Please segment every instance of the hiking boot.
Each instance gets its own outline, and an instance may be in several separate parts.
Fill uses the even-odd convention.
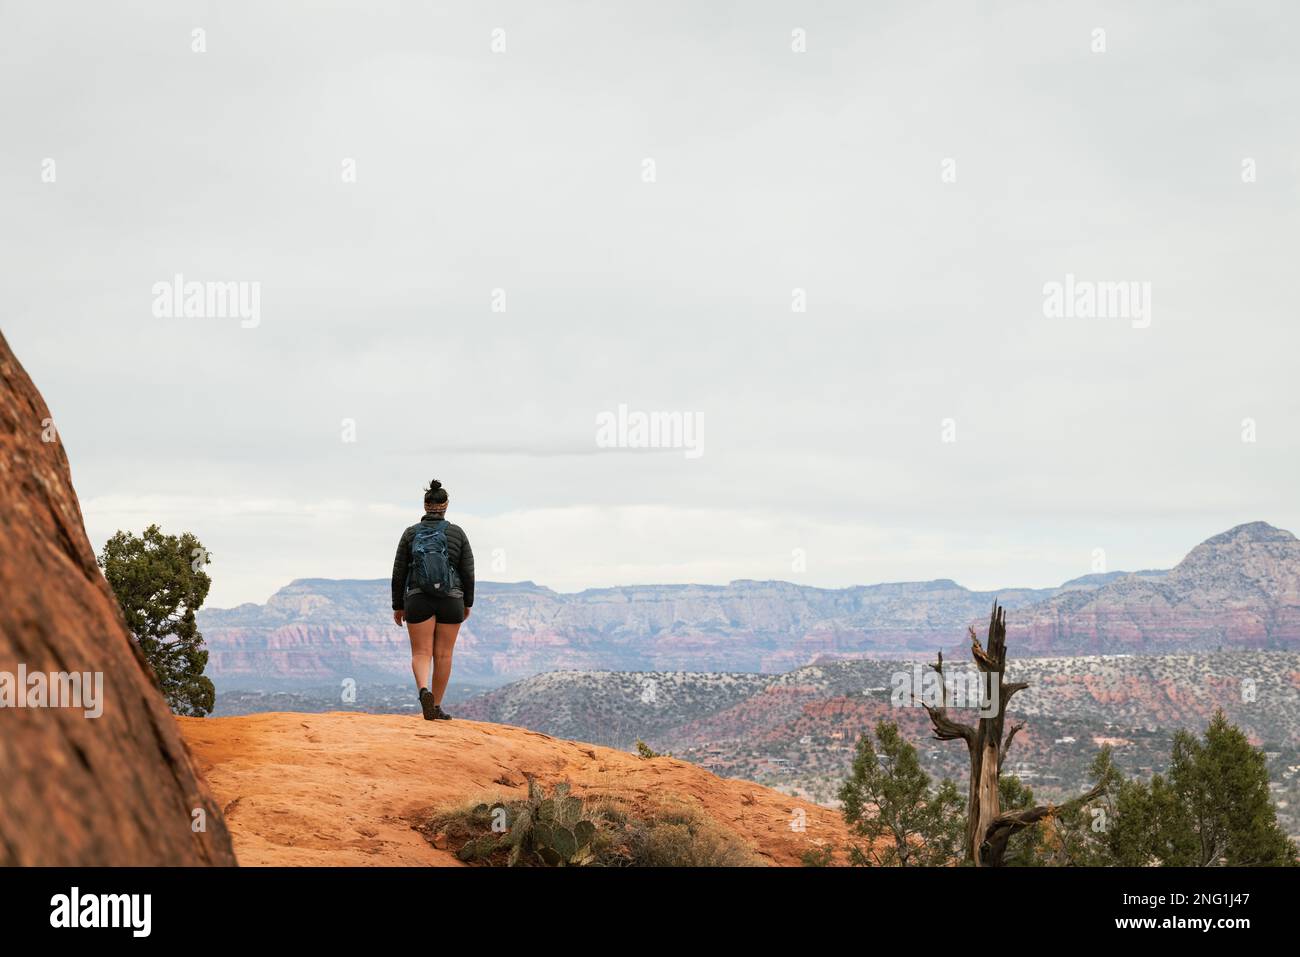
[[[439,705],[434,705],[434,717],[439,720],[451,720],[452,716],[448,713]]]
[[[435,720],[438,716],[439,707],[434,703],[433,694],[427,689],[422,688],[419,693],[419,698],[424,719],[427,720]]]

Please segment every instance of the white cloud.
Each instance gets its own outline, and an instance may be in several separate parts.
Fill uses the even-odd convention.
[[[1300,528],[1292,477],[1300,471],[1290,235],[1300,204],[1292,173],[1300,142],[1287,95],[1300,73],[1289,39],[1297,10],[1211,10],[1190,19],[1138,7],[1108,14],[1108,53],[1087,52],[1092,22],[1066,7],[1027,3],[969,12],[922,4],[822,4],[801,14],[810,51],[790,53],[788,13],[762,4],[711,12],[697,5],[604,8],[505,2],[490,25],[476,9],[339,3],[308,17],[268,4],[224,4],[202,57],[188,52],[189,21],[164,4],[141,3],[129,23],[108,8],[29,5],[9,11],[0,43],[5,202],[6,334],[55,412],[94,539],[153,521],[197,532],[217,557],[214,603],[261,598],[295,576],[378,577],[430,474],[445,479],[475,541],[506,542],[511,575],[566,589],[621,582],[783,577],[791,548],[807,547],[811,584],[949,576],[969,585],[1050,584],[1089,571],[1092,549],[1104,546],[1113,568],[1169,565],[1204,537],[1253,518]],[[616,406],[702,413],[708,424],[704,457],[596,452],[594,416]],[[1152,327],[1043,319],[1041,285],[1064,275],[1152,283]],[[262,324],[156,320],[150,310],[152,283],[174,275],[262,282]],[[507,22],[509,53],[488,53],[488,30]],[[1239,182],[1244,155],[1258,161],[1258,183]],[[357,183],[339,182],[342,158],[357,159]],[[792,288],[807,289],[808,313],[790,312]],[[45,156],[58,160],[58,182],[39,182]],[[1258,442],[1239,441],[1244,417],[1258,422]],[[957,182],[940,182],[942,158],[957,160]],[[647,155],[659,166],[653,186],[637,175]],[[957,443],[939,443],[942,419],[955,420]],[[340,441],[341,420],[356,421],[357,442]],[[490,311],[495,288],[507,290],[507,312]]]
[[[499,581],[531,580],[560,591],[631,584],[688,583],[722,584],[736,579],[785,580],[831,587],[887,581],[951,578],[975,588],[1054,584],[1084,572],[1091,555],[1073,554],[1065,547],[1029,547],[1009,537],[976,538],[963,533],[939,535],[894,527],[816,520],[763,511],[642,505],[585,506],[512,510],[485,516],[451,510],[448,517],[463,527],[471,539],[481,579]],[[193,531],[212,553],[213,607],[260,601],[295,577],[387,578],[397,538],[420,512],[385,503],[170,497],[152,499],[124,496],[88,500],[85,504],[89,533],[98,548],[118,527],[138,531],[155,520],[168,532]],[[1018,580],[1015,575],[1031,569],[1030,580]]]

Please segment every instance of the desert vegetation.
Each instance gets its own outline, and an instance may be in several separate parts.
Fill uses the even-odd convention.
[[[567,782],[556,783],[550,793],[534,778],[528,778],[528,795],[519,799],[503,799],[498,796],[439,810],[417,829],[437,846],[445,846],[468,864],[500,866],[713,867],[758,866],[764,863],[742,839],[703,813],[685,803],[666,800],[651,811],[637,810],[614,796],[588,801],[572,793]]]
[[[1006,682],[1006,635],[1005,610],[995,602],[989,624],[986,646],[980,642],[972,627],[969,631],[972,656],[988,690],[978,721],[972,724],[955,720],[948,712],[948,687],[944,680],[942,652],[932,667],[939,677],[940,699],[936,704],[924,703],[936,740],[961,740],[966,745],[970,764],[964,847],[966,859],[977,866],[1001,866],[1009,839],[1026,828],[1059,813],[1082,805],[1104,792],[1108,782],[1100,781],[1087,793],[1068,802],[1061,809],[1049,804],[1002,809],[1002,787],[1000,781],[1003,761],[1023,723],[1005,726],[1006,710],[1013,696],[1029,687],[1027,682]]]
[[[1296,866],[1298,850],[1276,821],[1263,755],[1220,714],[1201,737],[1179,732],[1167,774],[1156,774],[1148,781],[1126,777],[1114,764],[1109,747],[1099,751],[1091,767],[1095,785],[1087,800],[1049,806],[1008,842],[998,863],[1003,866]],[[842,812],[856,840],[848,849],[849,863],[858,866],[941,866],[973,862],[962,853],[968,810],[954,783],[946,779],[936,785],[919,766],[916,750],[890,722],[880,722],[872,735],[861,736],[852,773],[841,788]],[[1010,774],[998,777],[999,805],[1010,818],[1037,807],[1032,789]],[[808,866],[828,865],[832,855],[825,849],[804,856]]]
[[[1023,724],[1005,725],[1006,708],[1013,695],[1029,687],[1025,682],[1006,683],[1005,613],[995,603],[985,646],[971,629],[972,657],[986,677],[990,698],[976,723],[959,722],[949,715],[949,686],[940,679],[939,701],[923,703],[936,740],[965,742],[970,765],[966,800],[950,779],[935,786],[921,767],[916,749],[893,722],[878,721],[872,736],[861,734],[851,774],[839,792],[846,822],[862,843],[849,847],[850,864],[873,866],[925,866],[963,862],[979,866],[1023,865],[1118,866],[1291,866],[1297,864],[1297,848],[1278,824],[1265,755],[1218,710],[1201,738],[1183,729],[1175,733],[1167,773],[1155,773],[1149,780],[1129,779],[1115,765],[1110,744],[1102,745],[1090,768],[1091,786],[1085,793],[1059,804],[1036,804],[1032,789],[1012,774],[1003,775],[1004,759]],[[941,654],[932,669],[944,678]]]
[[[160,688],[172,710],[178,714],[201,717],[211,713],[215,705],[214,683],[204,674],[209,657],[195,617],[206,598],[212,582],[205,569],[210,556],[193,534],[167,535],[156,525],[150,525],[141,535],[119,530],[107,541],[97,561],[120,606],[129,629],[157,679]]]

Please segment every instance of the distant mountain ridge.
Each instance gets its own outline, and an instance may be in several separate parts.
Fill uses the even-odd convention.
[[[1300,648],[1300,541],[1291,533],[1260,521],[1232,528],[1199,544],[1173,569],[1161,577],[1123,576],[1090,591],[1066,591],[1009,617],[1008,640],[1019,642],[1023,654],[1063,653],[1084,654],[1144,651],[1211,651],[1217,648],[1279,650]]]
[[[825,655],[898,651],[963,632],[964,622],[984,612],[996,593],[971,591],[949,580],[825,589],[782,582],[737,581],[726,585],[656,585],[590,589],[568,595],[531,583],[479,582],[474,615],[462,630],[457,649],[457,676],[466,680],[500,680],[560,669],[783,671]],[[308,678],[395,676],[404,673],[408,653],[405,632],[392,624],[388,581],[303,579],[292,582],[263,604],[200,611],[199,622],[211,653],[208,672],[218,678],[267,676]],[[996,594],[1012,609],[1054,595],[1058,589],[1014,589]]]
[[[1087,575],[1048,589],[969,590],[948,579],[827,589],[778,581],[736,581],[726,585],[656,585],[597,588],[567,595],[533,583],[480,582],[473,616],[462,630],[456,658],[456,677],[469,681],[500,681],[556,670],[783,672],[814,662],[846,658],[904,657],[941,650],[965,654],[967,624],[981,624],[995,596],[1009,609],[1010,637],[1022,655],[1066,655],[1300,648],[1300,543],[1291,533],[1257,521],[1231,529],[1200,544],[1174,569]],[[392,624],[387,581],[301,579],[276,592],[266,604],[200,611],[199,621],[211,652],[209,673],[226,684],[275,678],[296,680],[404,678],[409,654],[405,631]]]

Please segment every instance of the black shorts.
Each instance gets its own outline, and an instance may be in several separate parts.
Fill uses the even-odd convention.
[[[462,598],[450,596],[431,596],[419,591],[411,591],[406,594],[404,600],[405,620],[415,625],[433,618],[440,624],[462,623],[465,619],[465,608]]]

